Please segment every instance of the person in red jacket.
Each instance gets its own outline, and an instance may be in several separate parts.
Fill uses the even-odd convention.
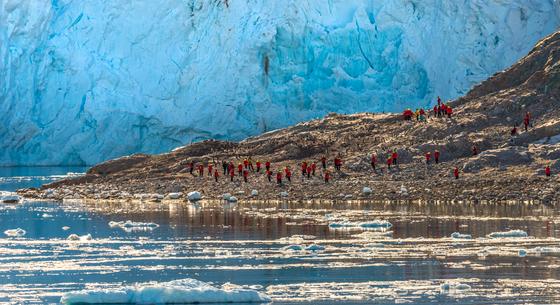
[[[547,165],[545,169],[545,175],[548,177],[552,176],[551,175],[551,171],[550,166]]]
[[[316,162],[313,162],[311,165],[312,175],[315,176],[316,170]]]
[[[426,164],[428,165],[430,164],[431,158],[431,154],[432,153],[428,152],[425,154]]]
[[[212,176],[213,170],[213,165],[214,164],[210,163],[208,165],[208,176]]]
[[[479,151],[478,152],[478,147],[475,145],[473,145],[472,148],[472,155],[474,156],[478,155]]]
[[[441,99],[439,95],[437,98],[437,104],[438,106],[441,105]]]
[[[516,136],[518,132],[517,127],[518,126],[513,126],[513,127],[510,132],[511,136]]]
[[[234,180],[235,172],[232,168],[232,171],[231,169],[229,173],[230,177],[230,181],[233,182]]]
[[[241,176],[242,174],[243,169],[243,165],[241,164],[239,164],[238,167],[238,175]]]
[[[189,163],[189,171],[191,175],[193,175],[194,167],[194,162],[192,161],[190,162]]]
[[[248,181],[248,176],[249,172],[247,169],[243,171],[243,175],[244,181],[246,184]]]
[[[203,177],[204,173],[204,165],[200,164],[199,166],[198,164],[198,169],[199,177]]]
[[[524,119],[524,124],[525,130],[527,133],[528,129],[528,128],[530,124],[531,116],[529,112],[526,112]]]
[[[219,174],[218,170],[215,170],[214,173],[215,182],[218,182]]]
[[[434,160],[436,164],[439,164],[440,152],[437,150],[435,150],[434,155]]]
[[[278,185],[281,185],[282,183],[282,173],[280,172],[278,172],[276,176],[276,180]]]
[[[326,170],[327,166],[327,160],[325,156],[324,155],[321,159],[321,163],[322,163],[323,170]]]
[[[459,169],[456,167],[455,167],[453,172],[455,179],[459,179]]]
[[[447,114],[448,118],[451,118],[453,113],[452,107],[451,106],[447,106],[446,109]]]
[[[438,107],[436,104],[433,109],[434,117],[437,117],[438,115]]]
[[[267,171],[270,171],[271,164],[268,160],[265,164],[265,167]]]
[[[330,175],[329,171],[325,171],[324,178],[325,183],[329,183],[330,179]]]
[[[234,172],[234,165],[232,161],[230,161],[227,167],[227,174],[231,174],[229,173]]]
[[[292,175],[290,170],[287,166],[285,172],[286,179],[290,182],[291,182],[291,177]]]
[[[391,157],[390,156],[387,160],[387,167],[389,171],[391,168],[391,166],[393,162]]]
[[[243,164],[245,169],[248,169],[249,163],[250,162],[246,159],[244,159]]]
[[[301,168],[302,176],[305,176],[306,174],[307,167],[307,163],[305,161],[301,163]]]
[[[391,153],[392,162],[393,160],[393,165],[398,165],[398,154],[396,150],[393,150],[392,155]]]
[[[372,154],[371,159],[371,165],[374,171],[376,171],[376,167],[377,159],[375,154]]]
[[[308,166],[306,170],[307,172],[307,178],[310,179],[311,174],[312,170],[311,166]]]
[[[257,173],[259,173],[261,168],[261,163],[262,162],[258,161],[256,163],[256,169]]]
[[[269,182],[271,182],[272,172],[270,170],[266,170],[266,175]]]

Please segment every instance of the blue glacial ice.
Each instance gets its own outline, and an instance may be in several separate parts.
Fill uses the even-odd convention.
[[[239,1],[175,0],[158,1],[56,0],[49,1],[5,0],[0,2],[0,111],[3,115],[0,125],[0,165],[92,164],[110,158],[137,152],[157,153],[194,141],[208,138],[238,139],[320,116],[329,112],[394,111],[406,106],[426,106],[438,95],[450,99],[465,93],[472,85],[505,68],[527,53],[536,41],[555,30],[559,26],[560,4],[555,0],[480,0],[458,1],[424,0],[299,0],[274,1],[254,0]]]

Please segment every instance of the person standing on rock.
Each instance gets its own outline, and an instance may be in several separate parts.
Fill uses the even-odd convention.
[[[194,163],[195,162],[191,161],[189,163],[189,171],[191,175],[193,175],[194,167]]]
[[[439,95],[437,98],[437,106],[440,106],[441,104],[441,99]]]
[[[373,170],[376,171],[376,167],[377,159],[375,154],[372,154],[371,159],[371,165]]]
[[[267,171],[270,171],[271,164],[268,160],[265,164],[265,167]]]
[[[393,164],[393,165],[398,166],[398,154],[396,150],[393,150],[392,154],[391,155],[392,160]]]
[[[325,156],[324,155],[321,159],[321,163],[322,163],[323,170],[326,170],[327,168],[327,160]]]
[[[314,162],[311,164],[312,174],[314,176],[315,176],[316,170],[316,166],[317,168],[316,162]]]
[[[431,152],[427,152],[425,155],[426,163],[426,165],[430,165],[431,157]]]
[[[249,158],[248,161],[249,168],[253,173],[254,171],[253,163],[251,158]]]
[[[307,178],[310,179],[312,171],[312,170],[311,166],[308,166],[306,170],[307,174]]]
[[[241,176],[242,174],[243,169],[243,165],[241,164],[239,164],[238,167],[238,175]]]
[[[330,179],[330,173],[329,171],[325,171],[324,178],[325,183],[329,183]]]
[[[219,174],[219,172],[217,168],[214,172],[214,176],[215,182],[218,182]]]
[[[472,148],[472,154],[473,156],[477,156],[479,151],[478,152],[478,147],[475,145],[473,145]]]
[[[392,157],[388,157],[387,162],[387,168],[389,172],[391,170],[391,166],[393,162]]]
[[[292,175],[290,170],[289,167],[286,167],[285,172],[286,178],[290,183],[291,181],[291,177]]]
[[[447,106],[446,108],[446,112],[448,117],[449,118],[451,119],[453,112],[453,110],[451,106]]]
[[[527,133],[528,129],[528,128],[530,124],[531,116],[529,112],[526,112],[524,119],[524,124],[525,130]]]
[[[231,169],[229,173],[230,177],[230,181],[233,182],[234,180],[235,172],[232,167],[232,171]]]
[[[282,174],[279,170],[279,172],[277,172],[276,177],[277,184],[280,185],[282,184]]]
[[[551,170],[549,165],[547,165],[545,169],[545,175],[548,177],[552,176],[551,175]]]
[[[210,163],[208,165],[208,176],[212,176],[213,172],[213,165],[214,164]]]
[[[301,168],[302,176],[305,176],[306,174],[307,166],[307,162],[303,161],[301,164]]]
[[[234,165],[232,161],[230,161],[228,165],[228,169],[226,170],[228,170],[228,174],[231,174],[231,172],[234,172]]]
[[[438,115],[438,105],[435,105],[433,109],[434,117],[437,117]]]
[[[437,150],[435,150],[434,154],[434,158],[435,164],[439,164],[439,162],[440,152]]]
[[[244,181],[246,184],[248,181],[248,176],[249,172],[247,169],[243,171],[243,175]]]
[[[459,171],[458,167],[455,167],[453,173],[453,174],[455,178],[455,179],[459,179]]]
[[[248,169],[249,165],[249,161],[246,159],[244,159],[243,164],[244,168],[247,169]]]
[[[270,170],[266,170],[266,175],[269,182],[271,182],[272,172]]]
[[[223,175],[226,175],[227,173],[228,165],[226,161],[224,160],[222,161]]]
[[[256,164],[256,169],[257,173],[260,173],[261,166],[261,162],[259,161],[257,161]]]

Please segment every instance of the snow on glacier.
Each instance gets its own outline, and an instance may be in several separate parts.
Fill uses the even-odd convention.
[[[430,0],[290,0],[284,1],[238,0],[198,0],[136,1],[5,0],[0,2],[0,111],[4,114],[0,128],[0,165],[88,164],[135,152],[162,152],[189,142],[208,138],[238,139],[332,112],[394,111],[406,106],[428,105],[438,94],[447,99],[464,94],[472,85],[505,68],[527,53],[535,42],[557,28],[560,14],[558,0],[474,0],[452,1]]]

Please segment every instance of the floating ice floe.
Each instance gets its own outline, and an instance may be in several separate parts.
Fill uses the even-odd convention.
[[[191,201],[198,201],[202,199],[202,197],[201,193],[197,191],[192,191],[194,192],[189,192],[187,195],[188,200]]]
[[[167,197],[169,199],[176,200],[174,199],[179,199],[181,198],[183,194],[179,192],[174,192],[176,193],[171,193],[167,194],[166,198]]]
[[[470,290],[471,288],[471,286],[467,284],[461,283],[445,283],[440,286],[442,293],[456,292],[460,292]]]
[[[72,241],[89,241],[93,239],[91,235],[92,234],[88,234],[81,236],[80,236],[76,234],[70,234],[67,238],[67,240]]]
[[[285,251],[302,251],[303,249],[304,248],[300,245],[289,245],[284,247],[280,250]]]
[[[45,213],[40,217],[45,218],[52,218],[53,216],[53,215],[46,213]]]
[[[20,228],[16,228],[18,229],[11,229],[4,231],[4,233],[6,236],[13,237],[24,237],[22,236],[26,235],[26,231]]]
[[[330,223],[328,228],[335,229],[355,229],[353,228],[360,229],[387,229],[392,227],[391,223],[385,220],[372,220],[374,221],[358,222],[342,221]]]
[[[286,252],[286,251],[290,252],[299,251],[303,251],[303,250],[315,252],[318,251],[324,251],[326,247],[315,244],[312,244],[308,246],[293,244],[294,245],[289,245],[282,248],[281,249],[281,250]]]
[[[451,234],[451,238],[456,239],[472,239],[472,235],[468,234],[464,234],[457,232],[455,232]]]
[[[70,227],[68,226],[64,226],[63,225],[62,230],[66,231],[70,229]]]
[[[509,230],[511,231],[497,232],[493,232],[487,235],[487,237],[492,238],[521,238],[528,237],[528,235],[525,231],[521,230]]]
[[[15,193],[11,192],[8,192],[0,191],[0,202],[5,203],[18,203],[21,199],[21,197]]]
[[[305,246],[305,250],[310,251],[324,251],[326,247],[315,244],[311,244],[313,245],[310,245],[306,247]]]
[[[229,284],[225,284],[221,288],[217,288],[206,283],[192,279],[184,279],[163,283],[139,285],[129,287],[113,289],[97,290],[88,290],[77,292],[70,292],[63,295],[60,302],[67,305],[76,304],[183,304],[235,303],[263,303],[270,302],[270,298],[264,294],[252,289],[243,288]]]
[[[122,221],[118,222],[112,221],[108,223],[109,227],[114,228],[120,228],[126,231],[126,232],[139,231],[150,231],[159,227],[159,225],[155,223],[134,222],[130,220],[126,220],[128,221]]]

